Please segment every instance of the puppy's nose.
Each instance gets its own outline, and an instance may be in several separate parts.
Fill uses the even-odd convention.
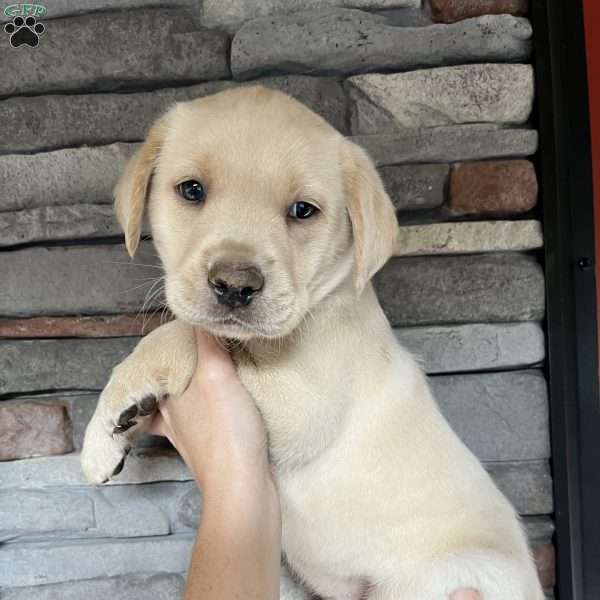
[[[218,303],[231,308],[249,305],[257,294],[261,291],[264,285],[264,278],[261,272],[256,266],[246,263],[228,263],[218,262],[210,267],[208,274],[208,282],[217,298]]]

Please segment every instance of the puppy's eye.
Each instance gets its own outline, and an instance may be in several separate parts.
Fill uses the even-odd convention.
[[[204,200],[206,195],[203,185],[199,182],[195,180],[188,180],[181,183],[177,186],[177,190],[180,196],[189,202],[198,203]]]
[[[318,212],[319,209],[315,206],[307,202],[299,201],[291,205],[288,211],[287,215],[292,218],[297,219],[305,219],[309,218]]]

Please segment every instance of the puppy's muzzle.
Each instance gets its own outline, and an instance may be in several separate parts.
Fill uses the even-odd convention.
[[[233,309],[242,306],[248,306],[264,287],[264,277],[261,271],[254,265],[246,263],[231,263],[217,262],[210,267],[208,274],[208,282],[216,297],[218,303]]]

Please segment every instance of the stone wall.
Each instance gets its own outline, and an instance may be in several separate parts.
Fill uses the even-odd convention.
[[[6,35],[0,41],[5,68],[0,83],[0,596],[9,600],[102,598],[109,594],[114,600],[179,597],[202,502],[186,468],[172,450],[149,438],[128,460],[122,475],[104,487],[87,486],[78,464],[83,432],[112,366],[129,353],[141,335],[161,323],[160,299],[153,294],[157,260],[150,241],[144,242],[134,264],[128,260],[110,205],[114,181],[152,120],[174,101],[192,98],[251,81],[285,91],[304,102],[371,152],[397,208],[401,228],[395,256],[376,277],[377,291],[400,341],[421,357],[445,416],[522,514],[548,594],[555,582],[547,388],[541,368],[544,362],[544,275],[538,259],[543,242],[537,207],[537,179],[531,158],[537,151],[537,134],[531,123],[534,77],[530,63],[532,33],[524,0],[382,0],[166,0],[49,0],[45,31],[37,48],[12,48]]]

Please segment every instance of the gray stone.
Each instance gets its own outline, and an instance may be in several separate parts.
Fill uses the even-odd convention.
[[[380,175],[397,211],[418,210],[432,209],[441,206],[445,199],[445,189],[450,166],[441,164],[418,164],[416,165],[401,165],[382,167],[378,170]]]
[[[539,320],[543,318],[545,305],[545,291],[543,270],[534,257],[515,253],[453,257],[431,257],[393,258],[375,277],[375,287],[384,310],[393,326],[479,322],[497,322]]]
[[[9,489],[0,491],[0,541],[18,536],[48,532],[59,532],[63,534],[71,534],[75,532],[83,532],[94,527],[95,523],[94,512],[94,504],[91,498],[84,492],[72,490],[68,491],[62,490],[49,493],[37,490],[29,490]]]
[[[148,490],[148,486],[136,486],[122,486],[100,487],[96,488],[93,493],[96,522],[96,534],[101,536],[110,538],[123,537],[131,538],[141,536],[167,536],[171,531],[169,513],[163,510],[154,496],[154,490]]]
[[[511,502],[517,511],[523,515],[545,515],[553,513],[553,498],[552,481],[549,464],[545,461],[525,461],[510,463],[487,463],[485,467],[499,488]]]
[[[18,95],[48,92],[129,89],[152,85],[168,85],[178,81],[182,84],[229,77],[227,58],[229,42],[227,33],[203,29],[196,25],[188,12],[179,10],[143,9],[134,11],[104,12],[53,20],[47,23],[43,41],[34,52],[20,53],[18,59],[19,69],[7,69],[0,81],[0,96]],[[1,39],[4,54],[11,51],[8,35]]]
[[[519,221],[495,221],[438,223],[425,225],[416,225],[400,227],[393,256],[413,256],[459,254],[468,254],[490,252],[535,250],[543,246],[541,222],[533,220],[521,220]]]
[[[129,573],[112,577],[102,577],[44,585],[28,586],[2,590],[2,600],[30,600],[34,598],[38,600],[80,600],[84,598],[95,600],[102,598],[109,598],[113,600],[161,600],[180,600],[182,596],[185,585],[184,577],[180,574],[170,573]]]
[[[26,13],[44,18],[40,19],[44,22],[60,17],[77,15],[92,12],[113,10],[168,7],[193,8],[196,0],[77,0],[77,3],[70,0],[45,0],[43,5],[47,10],[45,14],[39,15],[34,12]],[[0,22],[4,22],[12,19],[14,15],[10,14],[6,15],[3,10],[0,14]]]
[[[129,485],[59,488],[52,486],[41,491],[33,489],[8,489],[0,492],[0,541],[38,541],[42,533],[48,538],[128,538],[167,535],[174,532],[187,532],[197,528],[201,509],[201,497],[195,481],[175,482],[166,481],[140,485]]]
[[[508,369],[541,364],[545,358],[545,345],[544,335],[541,325],[536,322],[494,324],[482,323],[457,325],[414,327],[395,329],[396,336],[401,343],[416,356],[428,374],[434,374]]]
[[[485,122],[507,124],[520,124],[526,122],[531,112],[534,94],[533,71],[531,65],[475,64],[413,71],[406,73],[358,75],[348,80],[353,101],[352,110],[352,134],[388,133],[392,130],[411,128]]]
[[[427,128],[395,134],[353,136],[352,140],[362,146],[371,156],[378,166],[392,165],[402,163],[447,162],[474,160],[485,158],[520,157],[529,156],[537,152],[538,142],[537,131],[526,129],[500,129],[491,125],[463,125],[461,126]]]
[[[234,36],[231,49],[231,68],[235,79],[248,79],[263,73],[345,74],[362,73],[378,70],[409,70],[421,67],[431,67],[472,62],[495,62],[524,60],[530,55],[531,26],[527,20],[506,15],[486,16],[449,25],[434,25],[427,27],[395,27],[382,16],[351,9],[323,9],[254,19],[244,24]]]
[[[300,10],[304,11],[338,7],[364,9],[370,10],[400,8],[420,8],[422,0],[304,0],[300,2],[296,0],[263,0],[259,2],[252,0],[203,0],[201,14],[201,21],[206,27],[223,29],[234,32],[243,22],[262,17],[279,16]]]
[[[0,156],[0,211],[16,211],[47,206],[62,206],[80,204],[111,204],[113,188],[129,157],[137,146],[132,144],[114,144],[109,146],[61,150],[31,155],[16,155]]]
[[[202,497],[200,491],[196,486],[188,490],[177,500],[176,507],[177,523],[184,527],[197,529],[199,527],[202,504]]]
[[[15,587],[49,584],[72,580],[90,579],[122,575],[139,572],[149,573],[182,573],[186,571],[194,539],[192,534],[179,534],[174,535],[136,539],[114,540],[53,541],[21,544],[6,544],[0,554],[0,586]]]
[[[8,340],[0,341],[0,395],[54,389],[102,389],[107,382],[112,369],[131,352],[137,343],[137,338],[122,338],[39,340]]]
[[[432,390],[444,415],[456,433],[481,461],[508,461],[545,459],[550,457],[549,425],[547,387],[542,373],[537,371],[516,371],[512,372],[441,376],[430,378]]]
[[[141,141],[152,122],[174,103],[209,95],[242,84],[230,81],[215,81],[192,86],[161,89],[147,92],[121,93],[50,95],[10,98],[0,102],[0,119],[4,124],[0,132],[0,153],[37,151],[84,144],[99,145],[122,141]],[[335,79],[300,76],[267,77],[245,85],[259,84],[288,93],[317,112],[343,133],[348,133],[346,96],[341,83]],[[26,160],[19,157],[11,159],[10,172],[19,177],[22,167],[13,161]],[[114,184],[112,170],[107,179],[107,185]],[[54,176],[41,165],[40,174]],[[69,177],[62,177],[63,185],[70,185]],[[81,193],[79,202],[87,202]],[[61,202],[60,196],[49,201]],[[88,149],[81,149],[84,155]],[[2,162],[0,158],[0,174]]]
[[[2,598],[6,600],[30,600],[34,597],[38,600],[81,600],[81,598],[89,598],[93,600],[106,597],[112,600],[147,600],[151,598],[155,600],[180,600],[185,586],[183,575],[162,573],[153,574],[149,573],[129,573],[126,575],[89,579],[78,581],[70,581],[54,584],[22,587],[2,590]],[[280,586],[280,600],[304,600],[306,596],[302,589],[291,579],[285,567],[282,566]]]
[[[23,487],[45,488],[59,484],[65,488],[88,485],[81,470],[79,454],[74,453],[69,455],[38,458],[0,463],[0,489]],[[133,451],[127,459],[122,473],[109,481],[105,487],[111,487],[134,484],[161,482],[192,482],[193,478],[183,461],[175,451],[163,449]],[[538,481],[546,482],[550,488],[549,495],[551,504],[551,481],[546,463],[537,461],[518,461],[509,463],[500,462],[486,463],[486,467],[496,479],[496,472],[501,479],[502,488],[508,496],[517,498],[520,503],[519,510],[522,514],[550,514],[552,510],[538,510],[542,501],[549,504],[546,496],[541,500],[533,495],[526,495],[524,491],[533,490]],[[188,520],[184,523],[175,516],[174,521],[179,527],[187,529],[192,521]],[[546,473],[540,480],[540,472]],[[190,501],[191,511],[195,505]]]
[[[65,247],[33,248],[4,253],[0,265],[0,314],[6,317],[16,316],[75,314],[109,314],[135,312],[141,309],[145,300],[148,308],[159,306],[159,300],[153,296],[160,290],[156,285],[163,271],[157,267],[159,261],[150,242],[143,242],[133,262],[122,245],[70,246]]]
[[[530,544],[545,542],[551,539],[554,533],[555,529],[554,523],[551,518],[543,516],[532,516],[521,519],[526,530]]]
[[[64,486],[78,486],[87,485],[87,481],[84,476],[81,467],[79,454],[74,453],[66,455],[36,458],[26,460],[0,462],[0,489],[20,487],[43,487],[59,485]],[[163,481],[189,481],[193,479],[184,463],[175,451],[164,449],[145,449],[141,451],[134,451],[127,458],[123,472],[105,485],[114,486],[129,484],[149,483]]]
[[[92,238],[121,235],[122,231],[116,220],[112,207],[104,205],[81,204],[66,206],[52,206],[12,212],[0,212],[0,247],[8,247],[20,244],[35,242],[79,239],[84,238]]]

